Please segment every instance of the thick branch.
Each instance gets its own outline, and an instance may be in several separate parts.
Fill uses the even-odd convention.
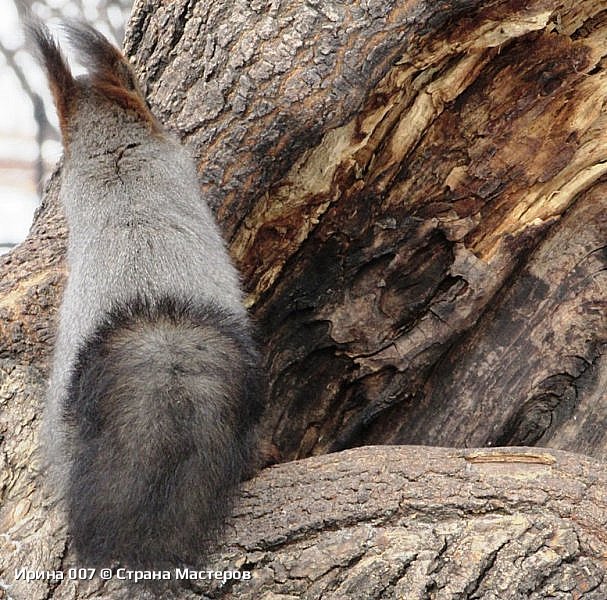
[[[607,515],[607,467],[596,461],[571,454],[528,448],[460,451],[422,447],[368,447],[282,465],[269,469],[247,485],[221,552],[209,568],[224,571],[249,571],[252,578],[223,584],[192,580],[189,587],[162,593],[163,598],[195,599],[199,597],[252,599],[267,598],[381,599],[468,598],[511,600],[519,599],[572,598],[602,600],[607,593],[607,567],[603,560],[607,547],[604,525]],[[56,600],[71,597],[146,598],[142,584],[126,587],[113,580],[105,586],[97,578],[89,583],[62,582],[54,593]],[[16,585],[15,592],[31,589],[32,583]]]

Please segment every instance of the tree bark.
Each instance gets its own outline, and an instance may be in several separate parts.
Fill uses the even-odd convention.
[[[536,445],[589,454],[593,459],[543,449],[481,451],[386,447],[320,456],[267,470],[250,483],[216,564],[251,568],[253,580],[221,587],[207,582],[177,597],[457,598],[604,598],[606,508],[605,437],[607,365],[605,172],[607,168],[606,96],[607,1],[384,1],[176,0],[170,3],[142,0],[135,4],[126,43],[155,113],[191,147],[199,161],[200,182],[222,225],[249,292],[248,303],[259,325],[269,382],[269,404],[263,439],[276,445],[284,461],[367,444],[411,444],[453,446]],[[64,278],[65,225],[57,203],[60,169],[51,180],[28,240],[1,260],[0,301],[1,502],[0,581],[15,598],[128,597],[145,592],[113,580],[105,590],[96,582],[15,581],[15,568],[66,569],[73,563],[60,514],[41,493],[35,451],[56,311]]]
[[[263,332],[271,387],[267,432],[287,460],[366,443],[412,443],[455,446],[540,444],[605,456],[604,349],[607,336],[605,313],[605,224],[601,178],[606,169],[604,36],[607,26],[604,2],[467,2],[435,3],[335,3],[199,2],[186,21],[187,5],[179,2],[153,12],[147,3],[138,3],[131,26],[130,46],[157,111],[191,143],[200,159],[202,186],[213,200],[250,291],[250,304]]]
[[[402,599],[451,598],[544,600],[577,598],[603,600],[607,593],[604,559],[607,547],[603,524],[607,513],[607,469],[603,463],[574,454],[531,448],[472,450],[387,446],[361,448],[271,467],[245,486],[243,497],[230,524],[221,550],[208,569],[239,572],[241,577],[223,585],[218,581],[199,580],[181,581],[182,589],[162,591],[161,598],[198,598],[279,599]],[[104,584],[98,577],[89,582],[61,582],[52,598],[99,598],[126,599],[154,597],[139,585],[126,586],[116,579]],[[14,589],[31,590],[31,582]],[[250,579],[241,578],[248,571]]]

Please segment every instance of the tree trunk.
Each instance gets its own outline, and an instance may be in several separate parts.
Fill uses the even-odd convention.
[[[199,161],[200,183],[218,216],[249,291],[248,303],[259,325],[269,382],[269,403],[263,438],[277,447],[283,461],[325,454],[267,470],[250,483],[215,565],[250,569],[254,579],[221,586],[204,581],[176,597],[327,598],[605,598],[607,472],[599,461],[607,455],[606,343],[607,131],[606,97],[607,1],[406,1],[178,0],[139,0],[135,6],[126,43],[156,114],[191,146]],[[51,181],[28,241],[3,258],[0,286],[0,399],[2,410],[0,581],[15,598],[130,597],[144,592],[113,579],[103,592],[97,582],[15,581],[15,568],[66,570],[73,564],[59,512],[41,495],[35,450],[56,311],[64,276],[65,227],[57,201],[60,170]],[[480,451],[390,447],[324,454],[365,444],[418,444],[428,446],[538,445],[587,454],[596,459],[542,449]]]

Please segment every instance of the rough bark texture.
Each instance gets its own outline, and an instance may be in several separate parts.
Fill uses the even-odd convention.
[[[286,460],[366,443],[414,443],[440,445],[540,444],[605,456],[606,444],[603,348],[607,340],[605,264],[606,225],[601,177],[607,169],[604,98],[607,87],[604,64],[607,2],[544,2],[386,2],[356,3],[223,2],[173,3],[153,11],[142,1],[135,10],[129,42],[157,112],[194,147],[201,161],[201,181],[215,205],[245,277],[267,350],[272,395],[268,432]]]
[[[607,514],[607,469],[603,463],[565,452],[525,448],[472,451],[421,447],[383,447],[355,449],[322,457],[315,457],[270,468],[246,486],[220,555],[216,556],[210,569],[248,571],[252,578],[225,584],[194,580],[179,589],[149,592],[141,584],[126,586],[114,579],[104,585],[98,577],[89,582],[62,581],[53,591],[53,599],[83,598],[144,599],[157,595],[166,599],[224,598],[257,599],[389,599],[400,600],[465,598],[490,600],[603,599],[607,596],[606,564],[607,542],[604,525]],[[17,581],[12,590],[17,598],[44,598],[44,586]]]
[[[266,354],[270,393],[265,438],[277,446],[284,461],[368,443],[397,443],[452,446],[539,445],[607,457],[606,269],[607,73],[607,1],[400,1],[139,0],[135,6],[126,43],[156,114],[191,146],[199,159],[201,185],[213,204],[244,277]],[[252,583],[221,587],[205,584],[178,596],[277,598],[605,598],[607,472],[599,461],[549,450],[500,451],[492,461],[463,451],[422,448],[363,449],[286,464],[263,473],[249,487],[217,564],[252,568]],[[60,170],[53,176],[28,241],[0,260],[0,592],[8,585],[13,598],[132,597],[142,591],[111,582],[109,589],[48,581],[14,582],[14,568],[67,569],[73,562],[59,513],[41,491],[35,451],[56,310],[64,277],[65,226],[57,204]]]

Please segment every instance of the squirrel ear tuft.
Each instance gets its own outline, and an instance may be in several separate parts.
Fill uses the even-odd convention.
[[[37,18],[30,14],[25,17],[25,30],[28,43],[32,48],[33,54],[46,73],[49,85],[57,110],[62,136],[65,143],[67,132],[67,123],[69,122],[75,98],[76,82],[71,72],[68,64],[56,41],[46,26]]]
[[[72,47],[76,51],[78,59],[88,71],[91,84],[96,91],[124,108],[138,113],[142,119],[149,122],[155,130],[159,126],[150,111],[139,87],[132,69],[120,51],[99,32],[89,25],[80,21],[69,20],[65,22],[62,26]]]
[[[63,22],[62,27],[72,48],[76,51],[78,60],[87,70],[93,82],[105,83],[125,88],[130,91],[136,91],[136,86],[129,67],[121,52],[101,33],[86,23],[74,19]]]

